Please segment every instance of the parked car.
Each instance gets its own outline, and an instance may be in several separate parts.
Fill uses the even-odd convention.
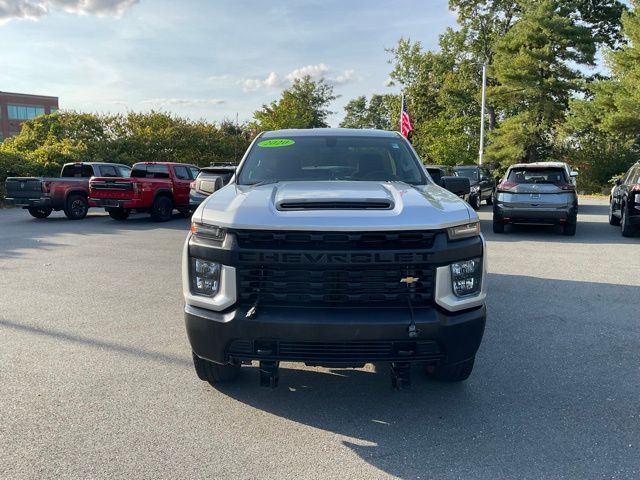
[[[32,216],[40,219],[48,217],[54,211],[63,210],[68,219],[77,220],[86,217],[89,207],[89,180],[91,176],[114,177],[127,177],[131,170],[129,166],[112,163],[86,162],[64,164],[59,178],[47,177],[7,177],[5,184],[6,196],[5,201],[9,204],[27,209]]]
[[[512,165],[507,171],[503,181],[498,185],[493,210],[493,232],[503,234],[506,224],[513,223],[524,223],[562,225],[564,235],[575,235],[577,223],[578,201],[575,186],[572,182],[572,176],[566,164],[558,162],[540,162],[536,163]]]
[[[234,380],[243,362],[259,360],[261,385],[274,387],[277,383],[279,361],[303,362],[309,365],[360,367],[369,362],[390,362],[392,384],[399,388],[408,384],[411,364],[425,365],[428,375],[444,381],[463,381],[470,375],[485,326],[486,269],[484,244],[477,215],[467,203],[430,181],[408,141],[395,131],[323,129],[273,131],[260,134],[250,146],[233,182],[212,194],[193,214],[194,222],[184,248],[182,272],[186,327],[197,375],[212,384]]]
[[[190,214],[189,198],[190,184],[197,175],[199,170],[194,165],[164,162],[141,162],[133,165],[130,177],[115,178],[107,177],[95,177],[90,180],[89,185],[90,201],[93,206],[103,207],[114,220],[125,220],[133,210],[150,213],[153,219],[157,221],[167,221],[171,218],[174,208],[184,215]]]
[[[470,199],[470,181],[462,177],[455,176],[452,167],[443,165],[425,165],[425,168],[434,182],[438,185],[450,191],[468,203]],[[464,179],[467,182],[459,182]]]
[[[235,172],[236,165],[230,164],[219,164],[201,168],[199,173],[194,182],[191,183],[190,196],[190,206],[194,209],[211,194],[229,183]]]
[[[622,235],[626,237],[630,237],[636,234],[640,226],[640,161],[630,168],[622,178],[617,181],[612,189],[610,197],[609,222],[612,225],[620,225]]]
[[[469,200],[470,205],[476,210],[480,208],[482,200],[486,200],[487,206],[492,204],[495,192],[496,182],[488,168],[481,166],[466,165],[468,166],[457,166],[452,169],[455,175],[469,178],[471,185],[471,190]]]

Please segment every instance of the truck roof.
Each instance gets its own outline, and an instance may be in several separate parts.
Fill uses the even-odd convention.
[[[137,162],[133,165],[138,165],[142,164],[147,165],[181,165],[196,166],[194,165],[189,163],[171,162],[151,162],[146,161],[142,162]]]
[[[358,129],[336,128],[314,128],[312,129],[286,129],[262,132],[261,138],[276,138],[282,136],[291,137],[314,136],[328,136],[326,135],[343,136],[370,137],[380,137],[395,138],[401,135],[397,132],[372,129]]]
[[[508,168],[530,168],[532,167],[537,168],[552,167],[559,168],[563,168],[568,165],[563,162],[557,162],[550,161],[546,162],[541,162],[525,163],[513,164]]]
[[[68,162],[64,164],[63,165],[63,166],[70,165],[114,165],[130,167],[129,165],[112,162]]]

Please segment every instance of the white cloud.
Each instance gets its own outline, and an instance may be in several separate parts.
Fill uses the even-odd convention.
[[[0,0],[0,24],[5,23],[13,19],[26,19],[37,20],[49,14],[51,10],[58,9],[71,13],[81,15],[95,15],[100,16],[107,15],[120,16],[127,10],[140,0]]]
[[[275,72],[271,72],[264,80],[256,79],[247,79],[243,81],[243,89],[245,92],[256,91],[262,89],[275,89],[283,87],[285,83]]]
[[[310,76],[312,79],[317,80],[324,77],[328,73],[329,69],[325,64],[321,63],[317,65],[308,65],[294,70],[285,76],[287,79],[292,82],[296,79],[300,79],[306,76]]]
[[[264,80],[260,79],[245,79],[242,83],[244,92],[250,92],[265,89],[277,89],[286,87],[298,79],[309,76],[316,81],[323,78],[330,84],[335,86],[339,85],[343,85],[356,79],[355,72],[353,69],[349,69],[335,75],[329,75],[331,70],[324,62],[316,65],[308,65],[295,69],[281,78],[276,72],[271,72]]]
[[[142,101],[141,103],[150,105],[161,106],[197,106],[216,105],[220,105],[225,103],[225,101],[220,99],[209,99],[205,98],[201,99],[173,98],[156,98]]]
[[[355,72],[353,69],[345,70],[345,71],[333,78],[330,78],[327,80],[335,85],[343,85],[352,81],[355,79]]]

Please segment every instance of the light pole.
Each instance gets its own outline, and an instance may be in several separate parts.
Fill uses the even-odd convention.
[[[481,107],[480,139],[479,154],[479,165],[483,164],[484,133],[485,115],[486,93],[486,61],[482,67],[482,84]]]

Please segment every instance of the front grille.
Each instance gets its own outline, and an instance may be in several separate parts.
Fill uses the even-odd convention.
[[[401,359],[414,361],[423,360],[433,360],[442,358],[443,353],[436,341],[386,341],[328,342],[255,341],[245,340],[236,340],[229,345],[227,352],[230,356],[243,359],[265,359],[276,358],[282,360],[314,362],[313,361],[337,362],[360,361],[368,362]]]
[[[309,249],[332,250],[373,250],[384,249],[402,250],[427,249],[432,247],[436,233],[421,231],[383,232],[320,232],[288,231],[284,232],[236,230],[235,234],[240,247],[250,249],[285,249],[300,250]]]
[[[426,306],[432,304],[433,280],[433,268],[427,265],[386,265],[375,268],[367,266],[309,266],[294,268],[283,266],[265,266],[239,267],[237,271],[239,299],[244,304],[253,304],[259,299],[260,304],[273,305],[336,306],[350,306],[365,305],[373,307],[381,306],[385,307],[408,306],[409,300],[413,306]],[[400,281],[409,277],[418,280],[409,284]]]

